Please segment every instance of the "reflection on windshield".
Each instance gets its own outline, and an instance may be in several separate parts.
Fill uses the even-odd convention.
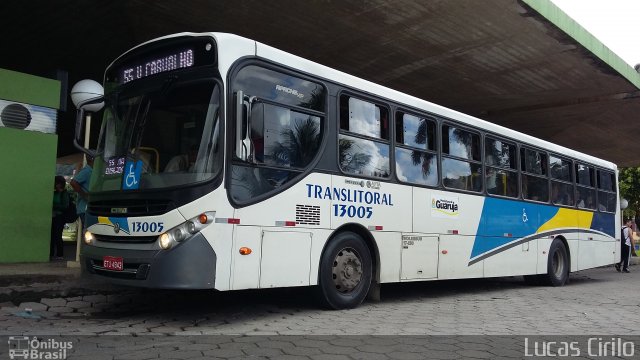
[[[110,96],[107,101],[94,168],[91,191],[106,191],[128,189],[123,183],[123,177],[129,168],[123,164],[135,164],[137,171],[135,189],[150,189],[170,187],[208,180],[217,175],[222,167],[222,147],[220,143],[219,107],[220,95],[218,87],[213,79],[184,82],[176,81],[173,76],[150,92],[146,87],[144,94],[129,92]]]

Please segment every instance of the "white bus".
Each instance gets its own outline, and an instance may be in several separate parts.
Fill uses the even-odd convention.
[[[77,145],[87,110],[97,110],[104,101],[101,130],[93,170],[81,258],[84,271],[126,285],[157,288],[234,290],[315,285],[325,306],[337,309],[359,306],[369,291],[378,291],[381,283],[524,275],[530,281],[562,286],[571,272],[611,264],[619,260],[619,210],[616,165],[608,162],[466,115],[335,70],[242,37],[220,33],[182,33],[153,40],[136,47],[116,59],[105,71],[103,95],[78,104]]]

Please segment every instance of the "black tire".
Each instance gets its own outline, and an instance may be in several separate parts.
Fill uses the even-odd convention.
[[[370,250],[362,238],[358,234],[345,231],[334,236],[325,249],[320,261],[318,277],[318,291],[322,305],[331,309],[341,309],[354,308],[363,302],[370,288],[372,276],[372,262]]]
[[[548,259],[547,274],[542,276],[545,284],[551,286],[562,286],[567,282],[569,275],[570,265],[568,252],[563,242],[559,239],[554,239],[549,250]]]

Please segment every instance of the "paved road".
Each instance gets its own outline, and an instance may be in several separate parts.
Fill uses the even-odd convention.
[[[320,310],[312,300],[313,292],[309,289],[286,289],[219,293],[207,291],[188,292],[141,290],[123,288],[84,296],[49,298],[17,305],[5,302],[0,310],[0,335],[5,337],[19,335],[70,336],[89,348],[92,355],[96,355],[96,344],[112,342],[113,353],[99,351],[99,355],[109,359],[126,358],[134,349],[141,356],[183,358],[216,356],[222,358],[259,355],[279,357],[300,356],[304,358],[360,358],[352,350],[372,349],[367,358],[394,358],[393,354],[407,353],[399,358],[423,358],[430,350],[443,359],[455,353],[455,357],[494,358],[491,341],[512,340],[511,345],[500,344],[500,356],[520,358],[522,354],[522,335],[640,335],[640,266],[633,266],[631,274],[620,274],[609,268],[594,269],[571,275],[570,284],[557,288],[525,285],[521,278],[484,279],[386,285],[382,287],[382,302],[366,302],[357,309],[338,311]],[[143,339],[140,335],[228,335],[212,337],[189,337],[187,342],[166,337],[153,341]],[[429,338],[426,343],[424,335],[508,335],[504,337],[464,337],[468,340],[463,347],[460,338],[446,337]],[[134,335],[120,341],[114,337],[84,338],[83,335]],[[147,350],[150,343],[157,345],[156,352]],[[213,346],[211,342],[222,342],[227,347]],[[189,344],[190,348],[179,347],[173,343]],[[635,346],[640,355],[640,340]],[[261,348],[258,343],[267,343],[267,348]],[[176,354],[165,349],[181,350]],[[379,335],[411,335],[400,337]],[[212,353],[213,348],[224,352]]]

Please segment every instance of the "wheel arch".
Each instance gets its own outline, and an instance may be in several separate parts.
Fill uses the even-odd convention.
[[[374,237],[369,230],[360,224],[353,223],[350,223],[342,225],[333,231],[324,245],[321,253],[320,260],[325,252],[327,247],[335,237],[338,234],[346,231],[356,233],[364,240],[367,247],[369,249],[372,261],[372,280],[379,284],[380,278],[380,254]],[[316,276],[319,276],[319,272]]]

